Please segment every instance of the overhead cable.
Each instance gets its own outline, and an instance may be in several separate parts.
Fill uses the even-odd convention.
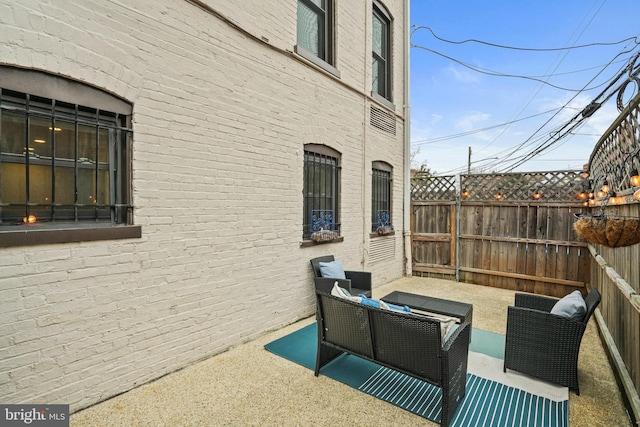
[[[638,35],[630,37],[614,42],[599,42],[565,47],[549,48],[532,48],[509,46],[474,39],[470,39],[459,41],[454,41],[443,38],[435,34],[435,33],[429,26],[415,26],[414,24],[412,35],[417,31],[423,29],[428,30],[433,36],[435,38],[443,42],[451,44],[455,44],[476,43],[494,47],[513,50],[526,51],[542,52],[557,51],[578,49],[599,46],[610,46],[624,43],[633,40],[636,45],[640,45],[640,40]]]

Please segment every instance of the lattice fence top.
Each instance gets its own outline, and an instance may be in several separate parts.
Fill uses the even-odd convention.
[[[459,196],[464,201],[493,201],[574,203],[583,201],[587,198],[588,180],[584,178],[581,171],[550,171],[540,172],[460,175],[460,187],[456,187],[456,176],[436,176],[416,175],[412,180],[412,200],[417,201],[455,200]]]
[[[589,161],[589,171],[592,187],[596,193],[601,189],[606,182],[609,186],[610,190],[619,194],[628,194],[633,192],[633,187],[630,182],[633,171],[640,171],[640,94],[638,94],[621,113],[618,118],[596,145]],[[599,196],[606,199],[607,194]]]
[[[462,196],[464,200],[475,201],[495,200],[506,201],[528,201],[574,203],[582,197],[586,197],[588,186],[580,171],[551,171],[547,172],[534,172],[499,174],[462,175],[461,180]]]
[[[456,200],[457,191],[456,186],[456,176],[431,176],[427,174],[418,173],[413,176],[411,183],[411,198],[415,201],[445,201]]]

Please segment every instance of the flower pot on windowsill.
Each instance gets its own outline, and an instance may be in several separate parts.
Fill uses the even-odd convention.
[[[393,233],[395,231],[394,230],[393,226],[389,225],[385,225],[383,226],[379,226],[376,230],[376,232],[380,235],[388,235]]]
[[[336,239],[340,236],[339,235],[336,231],[326,230],[318,230],[320,231],[313,232],[310,237],[312,241],[317,242],[326,242],[331,241]]]
[[[592,243],[597,243],[610,248],[624,247],[640,243],[640,218],[634,217],[612,216],[599,215],[595,216],[591,215],[575,215],[578,219],[574,224],[574,229],[588,241]]]

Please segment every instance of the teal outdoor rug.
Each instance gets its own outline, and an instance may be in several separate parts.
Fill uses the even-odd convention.
[[[472,426],[568,426],[568,388],[548,384],[511,371],[502,373],[502,360],[504,352],[504,336],[473,328],[468,367],[466,395],[450,424],[455,427]],[[435,422],[440,422],[441,389],[430,384],[358,357],[344,354],[323,368],[320,374],[326,376]],[[266,350],[314,371],[317,345],[317,327],[314,323],[266,345]]]

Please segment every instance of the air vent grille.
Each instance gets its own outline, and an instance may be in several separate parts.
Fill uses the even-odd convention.
[[[395,136],[396,134],[396,123],[395,116],[378,108],[371,106],[370,113],[370,125],[382,131]]]
[[[395,245],[396,239],[393,237],[378,237],[370,240],[369,255],[369,263],[373,263],[389,259],[393,259],[395,256]]]

